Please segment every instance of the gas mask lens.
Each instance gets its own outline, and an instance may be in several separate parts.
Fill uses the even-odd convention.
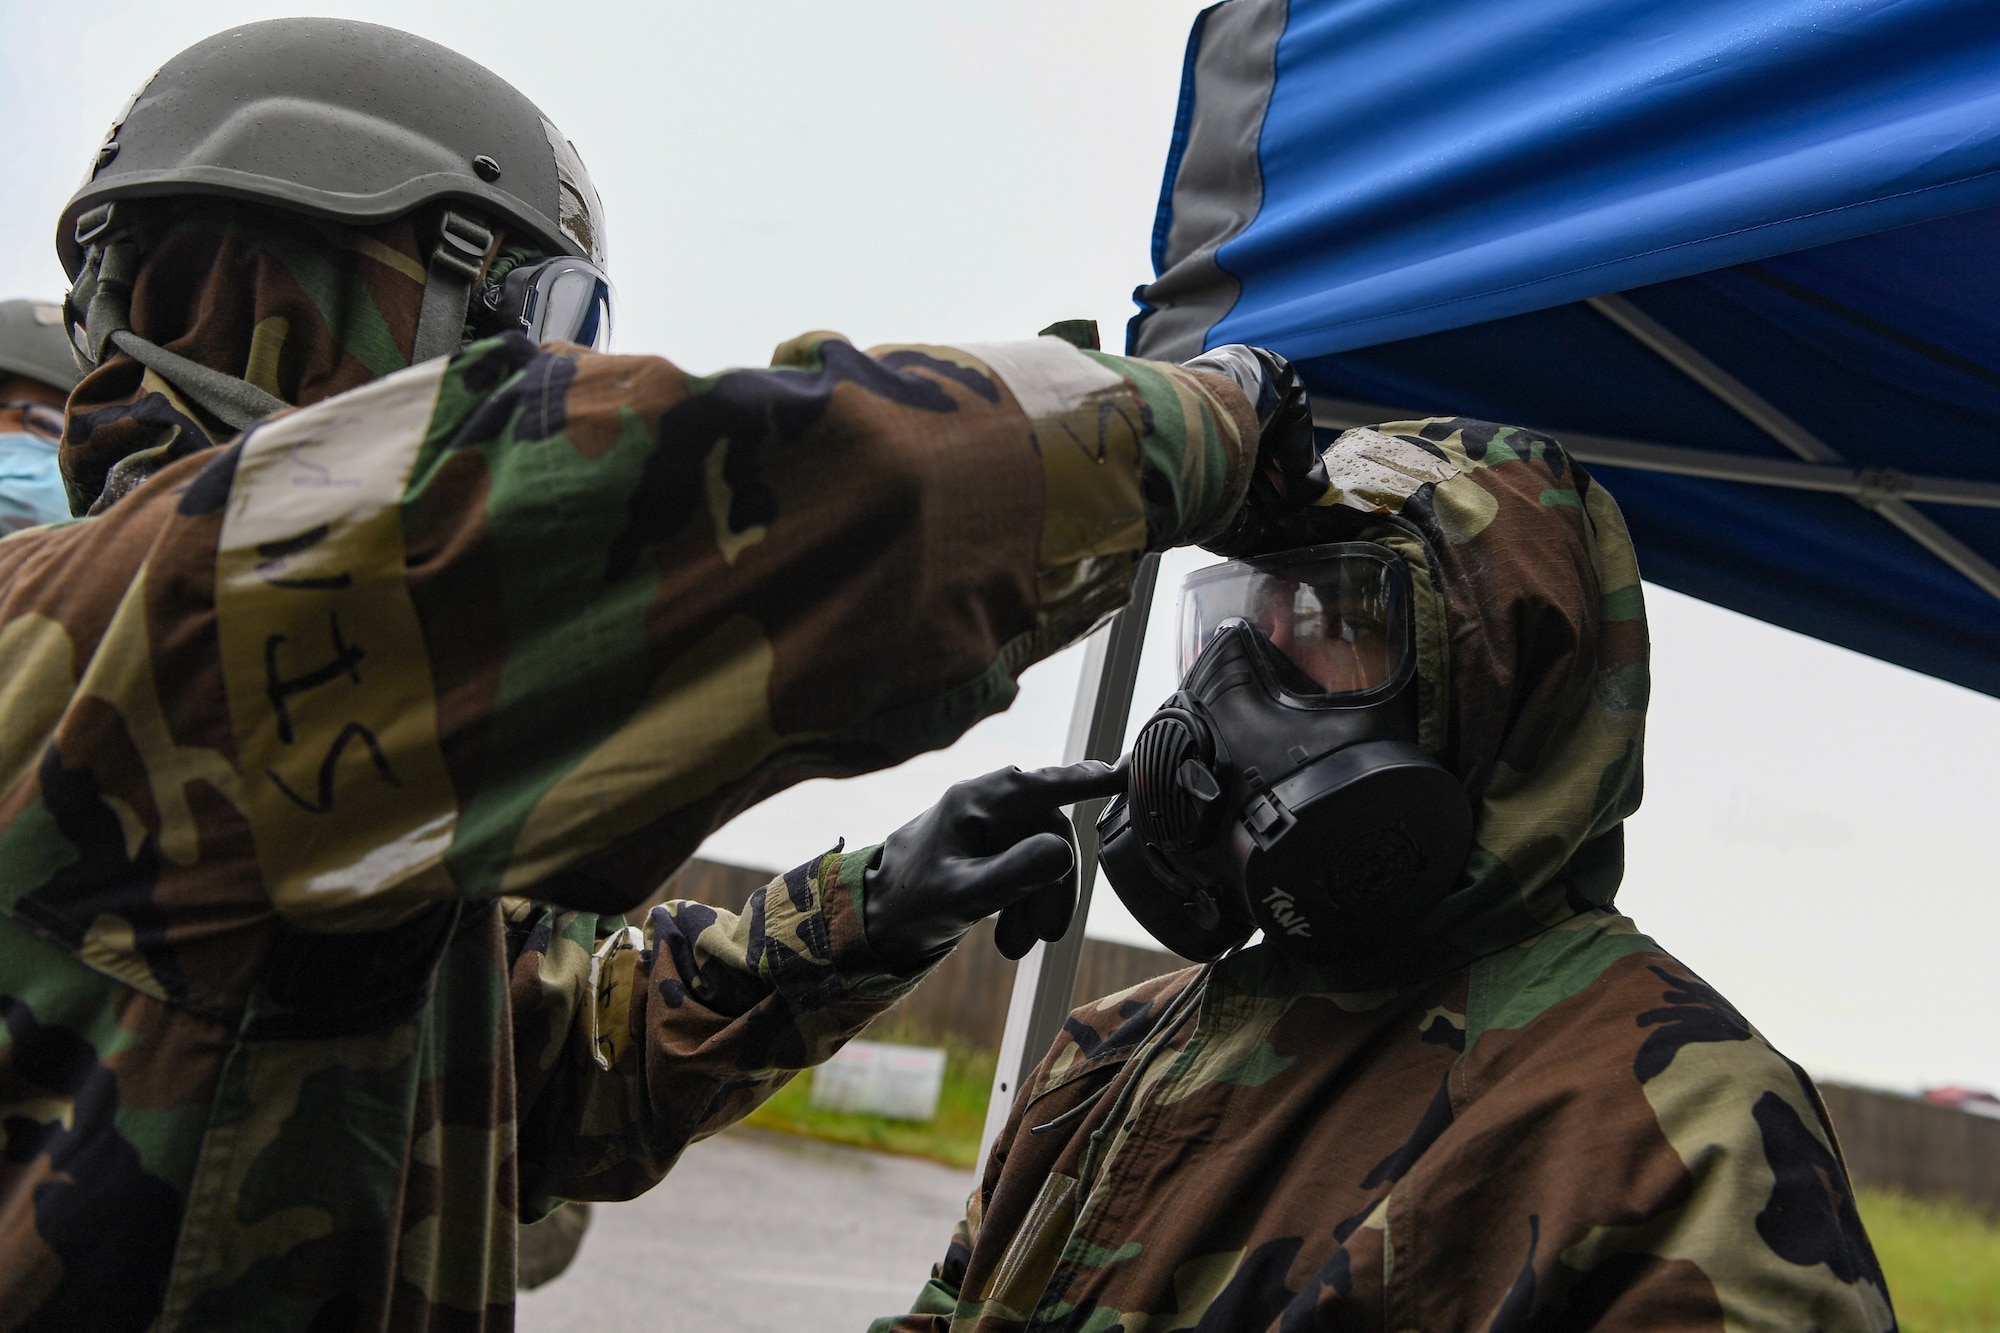
[[[1408,573],[1402,562],[1386,548],[1373,543],[1343,543],[1287,552],[1268,558],[1233,561],[1195,571],[1184,580],[1179,602],[1181,668],[1184,676],[1225,622],[1246,621],[1271,649],[1281,690],[1302,702],[1326,701],[1372,691],[1401,678],[1408,651]]]
[[[613,314],[613,290],[608,278],[592,264],[573,257],[562,257],[516,268],[481,296],[489,315],[485,321],[494,333],[516,328],[538,344],[562,340],[601,351],[609,347]]]

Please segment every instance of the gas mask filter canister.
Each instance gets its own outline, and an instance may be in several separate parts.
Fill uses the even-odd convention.
[[[1127,791],[1109,803],[1098,822],[1102,864],[1111,885],[1142,925],[1174,953],[1210,961],[1261,928],[1270,941],[1311,963],[1342,968],[1413,935],[1427,912],[1456,884],[1470,850],[1473,818],[1463,785],[1418,744],[1410,573],[1399,557],[1380,544],[1345,542],[1195,571],[1183,584],[1179,606],[1182,685],[1148,720],[1126,760]]]

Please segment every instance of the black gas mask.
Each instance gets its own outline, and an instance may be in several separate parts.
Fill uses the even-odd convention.
[[[1470,851],[1473,816],[1462,784],[1417,743],[1417,684],[1409,570],[1388,547],[1366,542],[1321,546],[1201,569],[1183,583],[1179,612],[1184,677],[1179,690],[1152,715],[1126,759],[1127,790],[1109,804],[1098,821],[1103,871],[1138,922],[1170,949],[1193,960],[1212,960],[1261,927],[1270,941],[1307,961],[1342,968],[1414,933],[1425,914],[1454,887]]]

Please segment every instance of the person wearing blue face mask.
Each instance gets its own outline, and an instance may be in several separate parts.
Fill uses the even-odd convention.
[[[62,430],[64,401],[79,376],[65,335],[60,304],[28,300],[0,301],[0,538],[19,530],[69,518],[72,514],[58,468],[58,444]]]

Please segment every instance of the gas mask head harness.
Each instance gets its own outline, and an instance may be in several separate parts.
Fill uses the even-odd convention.
[[[1182,686],[1148,720],[1126,760],[1128,790],[1108,804],[1098,822],[1102,864],[1109,882],[1142,925],[1171,950],[1194,960],[1213,960],[1261,928],[1275,944],[1308,962],[1340,967],[1415,935],[1424,916],[1455,885],[1470,851],[1473,815],[1463,785],[1416,742],[1419,727],[1409,567],[1385,545],[1352,541],[1204,568],[1185,579],[1179,604]]]

